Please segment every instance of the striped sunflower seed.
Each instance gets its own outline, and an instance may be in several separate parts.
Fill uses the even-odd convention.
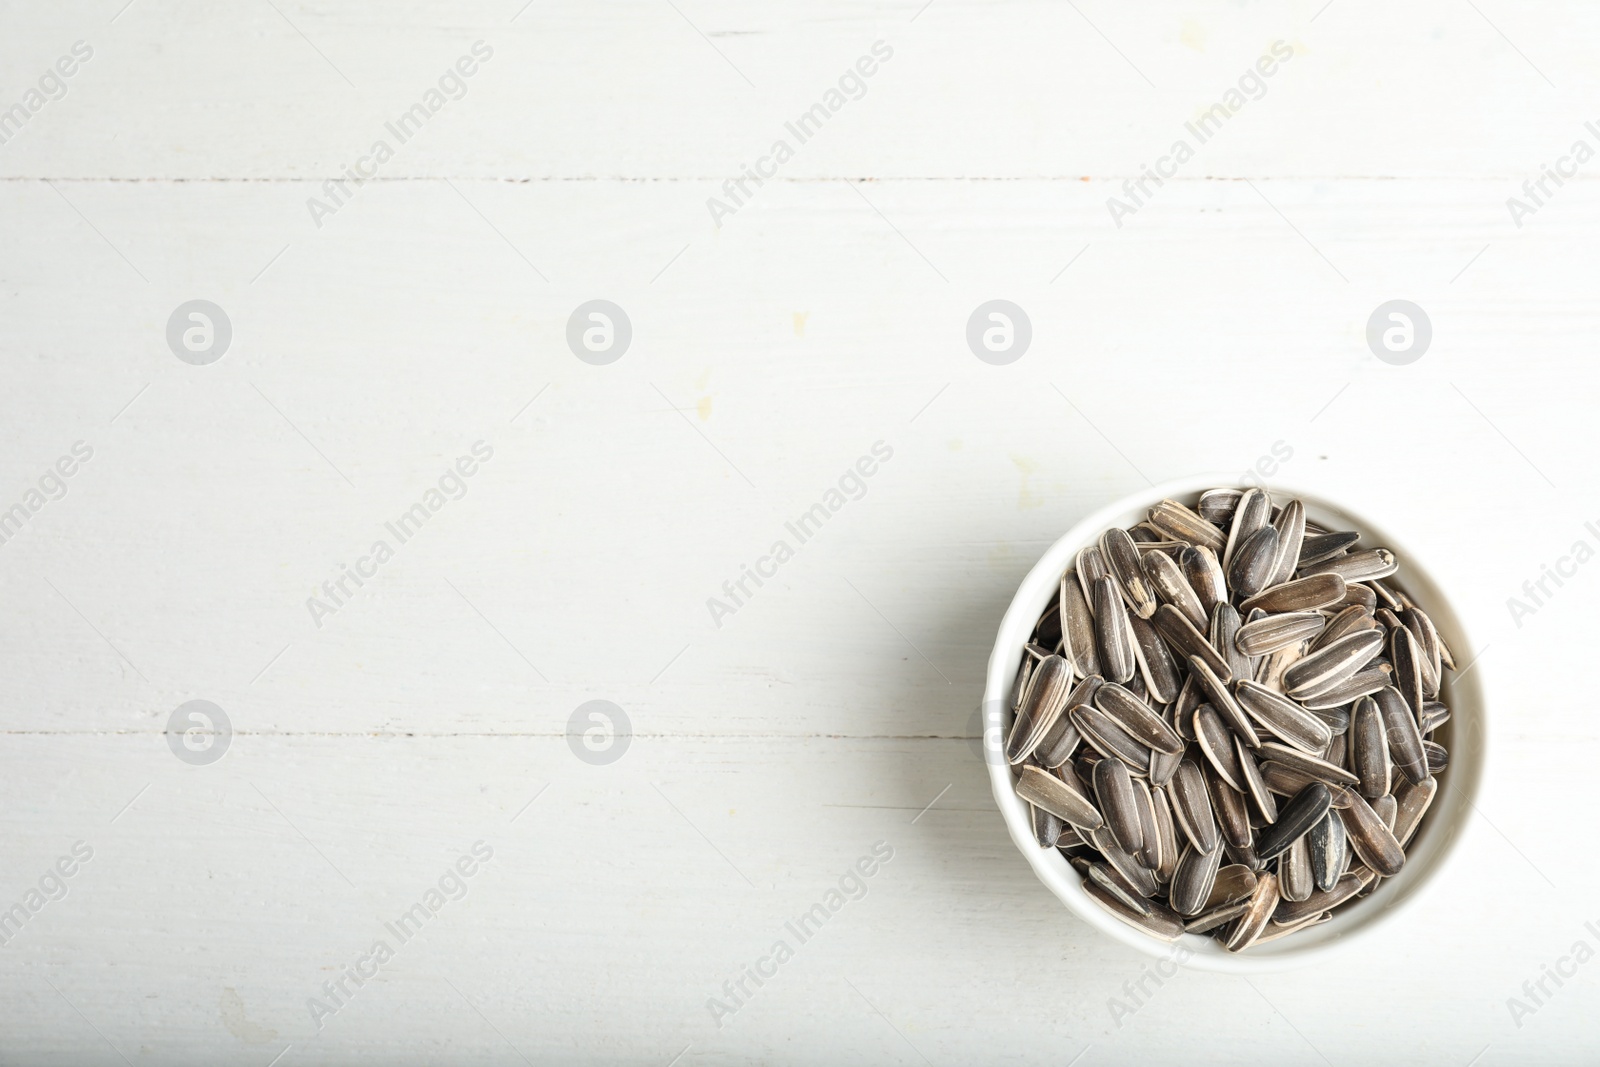
[[[1146,779],[1136,778],[1130,780],[1133,787],[1135,807],[1141,828],[1142,844],[1134,854],[1141,864],[1153,873],[1159,870],[1163,864],[1162,843],[1156,820],[1153,795]]]
[[[1077,675],[1083,677],[1100,674],[1099,654],[1095,636],[1094,618],[1083,589],[1076,574],[1070,573],[1064,576],[1059,595],[1060,610],[1063,620],[1064,652],[1070,659]]]
[[[1248,899],[1220,906],[1207,911],[1186,923],[1184,932],[1198,934],[1212,931],[1236,919],[1249,910],[1249,901]]]
[[[1280,893],[1285,900],[1300,901],[1307,899],[1316,888],[1310,857],[1309,833],[1294,841],[1289,848],[1279,855],[1277,874],[1279,881]]]
[[[1264,490],[1252,487],[1242,494],[1235,509],[1227,538],[1220,560],[1225,573],[1232,574],[1231,568],[1233,559],[1239,547],[1248,537],[1269,524],[1271,509],[1270,498]]]
[[[1315,652],[1336,640],[1358,631],[1378,628],[1378,624],[1372,615],[1358,605],[1352,605],[1337,612],[1332,619],[1327,621],[1325,627],[1310,640],[1307,652]]]
[[[1256,760],[1241,738],[1234,738],[1237,759],[1246,787],[1246,795],[1254,802],[1255,810],[1266,824],[1272,824],[1279,816],[1277,805],[1261,774]]]
[[[1254,531],[1235,547],[1227,571],[1229,586],[1237,596],[1252,597],[1270,586],[1277,560],[1279,534],[1275,528],[1269,525]]]
[[[1183,922],[1169,908],[1150,906],[1146,915],[1135,911],[1094,881],[1084,878],[1083,889],[1087,895],[1111,914],[1130,926],[1162,941],[1176,941],[1184,932]]]
[[[1395,573],[1398,568],[1397,557],[1387,548],[1373,548],[1335,557],[1300,569],[1301,575],[1334,574],[1348,582],[1369,582]]]
[[[1370,800],[1388,794],[1392,783],[1392,760],[1382,718],[1376,703],[1371,697],[1363,697],[1356,705],[1351,718],[1352,766],[1359,779],[1358,789],[1361,794]]]
[[[1221,551],[1225,546],[1225,538],[1220,529],[1210,521],[1181,503],[1169,499],[1160,502],[1149,510],[1148,517],[1151,524],[1174,540],[1209,548],[1213,551]]]
[[[1220,838],[1204,776],[1198,765],[1192,759],[1183,759],[1180,764],[1168,788],[1174,820],[1186,839],[1203,852],[1215,852],[1220,847]]]
[[[1124,763],[1130,771],[1143,775],[1149,774],[1151,751],[1126,732],[1114,721],[1096,708],[1085,704],[1070,708],[1069,715],[1086,743],[1102,756]]]
[[[1395,765],[1411,783],[1418,783],[1428,776],[1427,759],[1418,725],[1405,701],[1394,687],[1385,687],[1373,697],[1381,716],[1388,746]]]
[[[1235,923],[1225,942],[1225,946],[1230,953],[1243,951],[1256,941],[1266,929],[1280,901],[1277,876],[1271,872],[1263,872],[1258,875],[1257,885],[1246,911]]]
[[[1303,698],[1300,702],[1306,709],[1318,713],[1343,707],[1392,684],[1392,668],[1388,663],[1374,662],[1343,682],[1317,695]]]
[[[1350,806],[1338,811],[1346,830],[1349,846],[1362,863],[1378,875],[1388,877],[1398,873],[1405,862],[1404,852],[1389,827],[1364,798],[1356,794]]]
[[[1417,784],[1402,782],[1395,793],[1398,807],[1393,832],[1403,848],[1408,845],[1437,793],[1438,781],[1431,777]]]
[[[1318,610],[1336,604],[1346,597],[1348,586],[1339,575],[1314,575],[1297,579],[1267,588],[1245,599],[1239,606],[1241,612],[1247,613],[1258,608],[1272,614],[1297,611]]]
[[[1221,528],[1229,524],[1242,494],[1242,490],[1229,488],[1208,490],[1200,495],[1196,509],[1201,517]]]
[[[1092,544],[1080,550],[1075,562],[1075,571],[1081,587],[1090,598],[1090,609],[1098,610],[1092,599],[1092,592],[1097,582],[1102,578],[1111,576],[1098,544]]]
[[[1230,676],[1235,679],[1252,677],[1253,664],[1249,656],[1236,647],[1236,636],[1241,627],[1241,618],[1236,608],[1227,603],[1220,603],[1213,609],[1208,628],[1208,641],[1228,663]]]
[[[1098,688],[1095,694],[1095,706],[1145,747],[1167,753],[1180,754],[1184,751],[1184,741],[1162,717],[1144,701],[1125,688],[1114,683],[1107,683]]]
[[[1306,536],[1302,543],[1298,560],[1297,569],[1302,569],[1333,558],[1342,555],[1359,540],[1359,534],[1352,532],[1334,532],[1318,535]]]
[[[1092,845],[1134,888],[1141,897],[1147,898],[1155,896],[1161,889],[1152,871],[1143,866],[1134,855],[1123,849],[1107,826],[1091,832],[1090,837]]]
[[[1171,703],[1178,695],[1182,682],[1169,647],[1147,620],[1130,615],[1129,622],[1134,638],[1134,648],[1139,673],[1152,699],[1163,704]]]
[[[1265,615],[1241,626],[1234,637],[1238,652],[1250,657],[1263,656],[1300,642],[1314,639],[1326,628],[1327,620],[1318,612],[1309,611]]]
[[[1281,808],[1277,821],[1263,830],[1256,840],[1255,849],[1262,860],[1272,860],[1304,835],[1331,809],[1332,795],[1322,782],[1311,782]]]
[[[1239,764],[1234,742],[1235,735],[1224,724],[1222,719],[1210,705],[1203,705],[1195,712],[1195,726],[1199,748],[1207,761],[1229,786],[1241,793],[1245,791],[1244,773]]]
[[[1207,624],[1207,609],[1202,606],[1200,599],[1179,565],[1171,556],[1159,551],[1144,555],[1143,564],[1147,579],[1162,601],[1175,607],[1197,628]]]
[[[1356,896],[1370,881],[1370,871],[1367,878],[1353,872],[1341,876],[1331,889],[1319,889],[1303,901],[1282,901],[1275,910],[1272,919],[1274,925],[1285,926],[1293,925],[1332,909]]]
[[[1284,679],[1287,695],[1294,698],[1314,697],[1331,689],[1354,675],[1383,649],[1383,635],[1375,631],[1362,631],[1349,635],[1298,661],[1285,672]]]
[[[1278,538],[1273,567],[1266,584],[1270,587],[1290,580],[1298,568],[1301,548],[1304,540],[1306,521],[1304,505],[1300,500],[1291,500],[1279,513],[1273,522]]]
[[[1410,709],[1414,717],[1420,715],[1425,702],[1421,666],[1421,652],[1410,631],[1398,625],[1390,630],[1390,659],[1394,667],[1394,684]]]
[[[1190,843],[1186,848],[1175,870],[1170,888],[1169,901],[1173,909],[1182,916],[1190,917],[1198,915],[1203,909],[1215,883],[1223,850],[1219,848],[1209,852],[1201,852]]]
[[[1132,678],[1135,671],[1132,631],[1121,595],[1110,577],[1102,577],[1094,583],[1092,602],[1095,616],[1094,627],[1102,672],[1107,681],[1126,683]]]
[[[1054,814],[1036,806],[1030,806],[1035,836],[1041,848],[1056,847],[1065,822]]]
[[[1359,583],[1347,583],[1345,596],[1328,607],[1336,611],[1351,606],[1358,606],[1363,608],[1370,614],[1376,611],[1377,605],[1377,598],[1372,589]]]
[[[1253,748],[1260,744],[1260,740],[1233,694],[1223,682],[1199,656],[1190,656],[1189,666],[1203,693],[1210,699],[1212,706],[1232,731],[1244,740],[1245,744]],[[1196,733],[1200,732],[1197,724]]]
[[[1072,677],[1071,668],[1065,659],[1052,654],[1040,662],[1035,678],[1014,723],[1005,751],[1007,762],[1017,764],[1031,754],[1065,709],[1070,691]]]
[[[1253,844],[1253,833],[1244,796],[1225,781],[1216,770],[1214,765],[1208,764],[1204,772],[1213,809],[1216,815],[1222,839],[1237,849],[1250,849]]]
[[[1094,766],[1094,801],[1106,818],[1106,824],[1125,853],[1136,854],[1144,843],[1144,825],[1139,817],[1138,801],[1134,800],[1133,779],[1121,760],[1102,760]]]
[[[1153,591],[1145,576],[1142,560],[1138,549],[1126,531],[1113,527],[1103,533],[1100,540],[1101,555],[1127,606],[1137,617],[1148,618],[1154,611],[1157,601]]]
[[[1082,791],[1037,766],[1024,765],[1017,786],[1018,796],[1036,806],[1046,810],[1081,830],[1093,831],[1104,823],[1100,812]]]
[[[1214,605],[1229,599],[1225,576],[1216,553],[1208,547],[1190,548],[1179,551],[1178,564],[1199,600],[1207,620]],[[1205,623],[1200,621],[1195,623],[1197,628]]]
[[[1168,796],[1164,788],[1156,787],[1151,790],[1155,827],[1160,840],[1161,857],[1155,872],[1158,881],[1164,884],[1170,883],[1177,865],[1179,856],[1179,842]]]
[[[1235,685],[1235,695],[1241,708],[1266,731],[1288,744],[1314,755],[1325,753],[1334,733],[1325,722],[1287,697],[1253,681],[1244,680]]]
[[[1258,759],[1265,761],[1275,761],[1293,770],[1297,770],[1321,782],[1342,785],[1356,785],[1360,780],[1349,771],[1291,746],[1269,741],[1261,744],[1257,753]]]
[[[1323,891],[1331,890],[1337,882],[1347,862],[1346,839],[1343,820],[1331,809],[1305,836],[1313,875],[1317,889]]]

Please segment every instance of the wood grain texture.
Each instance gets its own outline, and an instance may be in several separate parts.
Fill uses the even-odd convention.
[[[1600,870],[1550,811],[1595,815],[1586,782],[1600,738],[1567,679],[1593,646],[1593,568],[1583,563],[1519,620],[1506,604],[1600,525],[1592,420],[1600,191],[1583,171],[1518,228],[1505,201],[1587,132],[1596,12],[1585,5],[1233,6],[913,2],[336,5],[106,0],[0,8],[0,113],[79,39],[95,54],[0,150],[1,514],[81,440],[94,454],[0,551],[0,911],[23,898],[78,840],[94,854],[0,950],[0,1061],[49,1064],[640,1063],[947,1063],[1300,1062],[1575,1063],[1594,1059],[1600,969],[1584,964],[1517,1024],[1506,1004],[1600,925],[1586,887]],[[1124,1016],[1147,963],[1075,922],[1027,872],[988,796],[975,712],[994,630],[1022,574],[1081,515],[1151,480],[1248,469],[1278,448],[1282,477],[1345,500],[1419,546],[1471,629],[1495,727],[1488,785],[1457,858],[1377,969],[1355,958],[1257,983],[1182,971]],[[480,38],[496,52],[414,140],[318,227],[306,204]],[[1107,204],[1280,38],[1294,58],[1120,228]],[[705,204],[880,39],[894,57],[719,228]],[[307,1005],[480,839],[495,856],[320,1029]],[[331,616],[306,607],[480,441],[494,455]],[[893,455],[730,616],[707,608],[880,442]],[[1364,343],[1368,315],[1394,297],[1427,309],[1433,348],[1410,367],[1378,363]],[[163,733],[175,707],[197,698],[222,706],[235,731],[222,761],[196,767],[176,759]],[[1032,348],[1006,368],[979,363],[964,340],[971,310],[1000,297],[1031,317]],[[573,308],[601,297],[627,310],[633,345],[611,366],[581,363],[564,341]],[[168,316],[196,297],[226,309],[234,341],[219,363],[192,367],[167,349]],[[599,698],[625,709],[632,740],[615,764],[581,762],[566,736],[575,708]],[[785,931],[881,840],[894,856],[804,945]],[[785,936],[796,952],[729,1018],[707,1004]]]

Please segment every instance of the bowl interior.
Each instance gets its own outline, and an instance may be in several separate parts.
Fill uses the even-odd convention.
[[[1272,486],[1274,501],[1303,500],[1308,519],[1325,527],[1358,531],[1363,547],[1388,547],[1400,555],[1401,569],[1385,582],[1409,594],[1429,615],[1456,659],[1458,670],[1450,673],[1438,697],[1452,709],[1451,719],[1432,736],[1450,750],[1451,765],[1439,775],[1440,789],[1407,851],[1406,865],[1397,876],[1383,879],[1370,895],[1342,908],[1328,922],[1240,954],[1229,953],[1211,936],[1186,935],[1178,942],[1193,954],[1186,965],[1238,974],[1277,970],[1304,964],[1371,935],[1412,902],[1445,861],[1470,814],[1483,772],[1486,731],[1482,694],[1476,673],[1459,676],[1473,653],[1459,618],[1419,557],[1377,525],[1346,507],[1291,486]],[[1023,581],[1003,621],[989,665],[984,703],[985,754],[996,799],[1013,838],[1041,880],[1079,916],[1115,939],[1154,956],[1170,956],[1176,948],[1125,925],[1083,892],[1080,877],[1058,850],[1040,848],[1034,838],[1028,805],[1016,795],[1013,772],[998,753],[1012,721],[1010,694],[1025,646],[1041,613],[1057,594],[1059,581],[1080,550],[1111,525],[1129,527],[1144,519],[1149,506],[1169,496],[1192,506],[1199,491],[1237,484],[1237,479],[1198,477],[1162,484],[1117,502],[1085,518],[1049,549]]]

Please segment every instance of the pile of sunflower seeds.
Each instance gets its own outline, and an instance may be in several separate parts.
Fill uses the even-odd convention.
[[[1235,953],[1321,923],[1400,871],[1449,761],[1449,752],[1431,736],[1451,718],[1439,692],[1456,660],[1426,613],[1389,580],[1400,564],[1388,548],[1361,546],[1356,532],[1322,529],[1295,499],[1276,506],[1264,489],[1223,489],[1205,491],[1192,506],[1164,499],[1133,529],[1112,528],[1079,554],[1035,628],[1016,679],[1006,753],[1041,847],[1059,849],[1083,878],[1083,889],[1113,915],[1153,937],[1171,942],[1186,933],[1210,934]]]

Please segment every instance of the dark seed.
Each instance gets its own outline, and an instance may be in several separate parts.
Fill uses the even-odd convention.
[[[1417,783],[1428,777],[1427,762],[1418,725],[1405,701],[1394,687],[1387,687],[1378,692],[1374,698],[1382,718],[1388,747],[1395,765],[1410,782]]]
[[[1359,535],[1354,532],[1335,532],[1305,537],[1302,543],[1298,560],[1298,569],[1316,564],[1340,555],[1357,542]]]
[[[1076,673],[1081,677],[1100,674],[1099,657],[1094,628],[1094,617],[1077,576],[1070,573],[1064,577],[1059,598],[1063,617],[1064,651],[1071,659]]]
[[[1094,626],[1103,676],[1109,681],[1124,683],[1132,679],[1135,669],[1135,658],[1132,645],[1132,632],[1122,598],[1111,578],[1103,576],[1093,587]]]
[[[1347,587],[1343,579],[1336,575],[1317,575],[1310,577],[1304,577],[1265,589],[1245,600],[1239,607],[1244,614],[1258,608],[1274,614],[1283,612],[1315,610],[1334,605],[1346,597]]]
[[[1306,837],[1310,860],[1317,889],[1324,891],[1331,890],[1339,879],[1346,862],[1346,838],[1343,822],[1335,812],[1330,810],[1308,833]]]
[[[1332,797],[1326,786],[1319,781],[1309,784],[1284,805],[1276,822],[1262,831],[1255,843],[1257,854],[1264,860],[1270,860],[1282,852],[1312,828],[1331,809]]]
[[[1227,571],[1230,587],[1236,595],[1249,598],[1268,587],[1273,574],[1279,542],[1278,530],[1270,526],[1264,526],[1252,533],[1236,547]]]
[[[1145,577],[1142,561],[1137,547],[1125,530],[1113,526],[1103,533],[1100,540],[1101,555],[1127,604],[1134,614],[1142,618],[1148,618],[1155,608],[1157,602],[1154,593]]]

